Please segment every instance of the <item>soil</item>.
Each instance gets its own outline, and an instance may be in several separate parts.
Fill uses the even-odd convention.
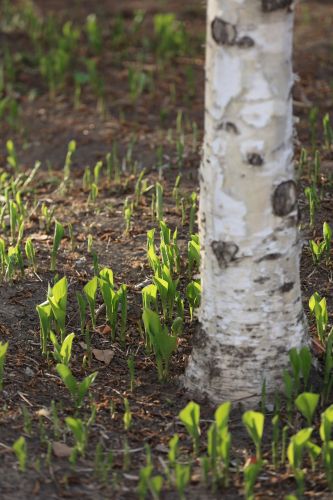
[[[184,198],[198,191],[198,172],[203,125],[205,7],[199,2],[124,0],[120,2],[82,0],[69,3],[64,0],[39,0],[34,2],[42,15],[51,14],[60,22],[70,19],[81,26],[89,13],[96,12],[107,35],[116,15],[122,14],[128,26],[138,8],[145,11],[144,32],[153,37],[153,16],[159,12],[173,12],[184,22],[192,44],[190,55],[179,56],[161,67],[152,56],[144,64],[154,75],[154,89],[133,103],[128,94],[128,69],[140,66],[137,57],[140,46],[129,46],[123,58],[116,57],[112,48],[104,48],[98,60],[105,82],[106,105],[103,116],[97,109],[95,96],[88,90],[81,97],[81,104],[74,109],[74,85],[70,82],[52,99],[36,70],[19,71],[20,126],[14,130],[4,122],[0,122],[0,165],[6,166],[6,140],[14,140],[22,172],[28,172],[38,160],[41,164],[31,190],[26,193],[31,214],[25,233],[34,243],[38,259],[38,271],[26,269],[25,274],[0,285],[0,341],[9,341],[4,389],[0,396],[0,496],[3,500],[37,498],[136,498],[140,468],[146,464],[146,445],[150,446],[156,473],[164,473],[169,441],[175,432],[181,436],[181,456],[190,457],[191,441],[176,416],[189,400],[179,381],[191,349],[191,337],[195,328],[187,312],[185,329],[171,363],[168,383],[159,383],[153,357],[146,353],[139,326],[141,314],[141,288],[152,276],[146,257],[146,232],[156,225],[151,212],[152,190],[143,196],[134,212],[130,232],[126,233],[122,208],[126,197],[132,199],[139,169],[146,168],[146,177],[151,185],[162,177],[164,192],[164,214],[171,228],[178,228],[178,238],[183,257],[180,287],[183,291],[188,281],[186,270],[186,250],[189,237],[189,216],[187,211],[185,224],[181,225],[181,211],[176,208],[172,192],[177,175],[181,172],[181,193]],[[47,444],[59,440],[71,446],[73,442],[67,432],[56,438],[49,410],[53,399],[62,422],[66,416],[76,414],[69,394],[55,371],[55,363],[42,357],[39,347],[39,322],[35,307],[46,299],[48,286],[55,278],[49,270],[54,228],[48,234],[39,209],[43,202],[55,209],[55,216],[65,227],[71,222],[74,232],[73,247],[67,229],[57,261],[57,274],[68,277],[69,295],[67,330],[80,333],[79,318],[75,295],[94,274],[92,253],[87,250],[88,234],[93,236],[93,251],[97,254],[100,266],[112,267],[116,284],[126,283],[128,287],[129,313],[125,348],[105,333],[105,318],[101,312],[91,339],[93,349],[113,349],[114,356],[109,366],[92,356],[90,367],[82,368],[82,359],[86,352],[85,338],[75,343],[71,368],[76,377],[81,379],[93,370],[99,373],[90,393],[97,407],[96,419],[90,430],[87,451],[74,465],[54,454]],[[333,108],[333,56],[331,38],[333,6],[330,2],[309,0],[301,3],[297,10],[295,40],[295,113],[298,119],[295,146],[297,159],[302,146],[312,151],[308,117],[310,110],[317,106],[320,119]],[[316,290],[331,303],[333,294],[332,267],[324,265],[314,267],[307,240],[321,235],[323,220],[332,224],[333,153],[325,150],[322,155],[322,202],[317,212],[315,228],[310,231],[308,225],[308,204],[303,195],[304,187],[310,183],[307,169],[298,178],[304,242],[301,269],[305,311],[310,296]],[[230,421],[233,438],[232,485],[217,494],[206,488],[200,477],[200,463],[195,461],[186,495],[194,498],[243,498],[242,464],[254,453],[240,420],[240,408],[236,408]],[[97,201],[88,204],[89,192],[81,187],[85,167],[103,159],[117,141],[119,157],[124,157],[134,135],[133,159],[138,163],[137,172],[123,171],[119,182],[101,179]],[[257,498],[281,498],[295,490],[294,478],[284,466],[278,471],[269,469],[260,475],[256,488]],[[95,448],[100,441],[106,450],[114,450],[114,465],[108,483],[98,481],[94,472]],[[172,129],[174,138],[178,110],[183,112],[185,131],[184,165],[179,168],[175,142],[168,139],[168,131]],[[306,497],[332,498],[321,472],[307,474]],[[20,435],[25,436],[28,444],[28,466],[26,473],[20,473],[11,446]],[[72,166],[70,184],[65,193],[59,189],[68,144],[73,138],[77,144]],[[0,40],[4,40],[13,52],[29,52],[27,38],[23,32],[5,33],[0,31]],[[201,407],[202,429],[204,436],[215,409],[204,403]],[[134,422],[128,431],[123,430],[124,398],[128,398]],[[135,389],[131,391],[127,361],[131,354],[135,358]],[[24,428],[23,406],[32,417],[31,430]],[[163,489],[162,498],[175,498],[177,494],[173,487]],[[197,145],[193,143],[191,125],[194,121],[199,128]],[[87,419],[91,410],[88,400],[78,414]],[[158,149],[163,146],[163,169],[157,169]],[[323,350],[316,339],[313,348],[320,359]],[[318,126],[317,147],[322,147],[322,128]],[[310,331],[315,332],[313,320],[309,317]],[[263,448],[269,453],[269,442]],[[194,84],[189,83],[189,70]]]

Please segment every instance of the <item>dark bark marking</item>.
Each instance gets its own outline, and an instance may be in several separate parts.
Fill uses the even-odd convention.
[[[237,347],[228,345],[224,345],[222,346],[221,347],[221,351],[222,357],[224,353],[225,354],[230,356],[234,356],[234,359],[238,359],[242,360],[251,357],[256,350],[256,347],[246,346]]]
[[[212,249],[220,267],[222,268],[226,267],[230,262],[235,260],[236,255],[239,251],[239,247],[234,243],[230,242],[214,241],[211,244]]]
[[[271,253],[261,257],[258,261],[257,259],[256,263],[259,263],[265,260],[276,260],[283,256],[282,255],[281,253]]]
[[[298,225],[298,218],[297,213],[295,217],[294,215],[290,217],[289,216],[286,222],[286,227],[293,227],[297,225]]]
[[[296,185],[293,180],[289,180],[281,183],[277,187],[274,192],[272,202],[274,214],[281,217],[287,215],[291,212],[296,208],[297,200]]]
[[[295,89],[295,84],[292,84],[292,85],[289,91],[288,96],[288,100],[292,99],[293,95],[294,87]],[[293,158],[292,160],[294,160],[294,155]]]
[[[237,34],[236,27],[230,23],[228,23],[219,18],[215,18],[213,21],[211,26],[212,36],[215,42],[219,45],[234,45],[236,41]]]
[[[248,153],[247,156],[247,160],[250,165],[255,166],[261,166],[264,164],[264,160],[262,156],[257,153]]]
[[[235,124],[231,122],[222,122],[222,123],[218,125],[217,130],[224,130],[229,133],[232,133],[236,135],[239,135],[240,132]]]
[[[293,4],[293,0],[262,0],[262,10],[267,13],[269,12],[273,12],[280,9],[288,8]]]
[[[256,279],[255,278],[254,283],[263,284],[271,279],[268,277],[260,277]]]
[[[298,324],[304,321],[305,320],[305,316],[303,310],[297,315],[296,322],[296,324]]]
[[[214,361],[210,361],[208,362],[207,363],[208,373],[208,377],[210,381],[215,378],[221,378],[222,374],[222,370],[215,365]]]
[[[274,358],[276,359],[277,356],[284,356],[282,355],[286,354],[286,347],[282,345],[283,346],[276,346],[274,347],[275,353]]]
[[[239,135],[240,132],[239,131],[236,125],[230,122],[226,122],[225,126],[225,130],[230,133],[234,133],[235,135]]]
[[[192,343],[193,347],[200,349],[203,349],[207,347],[208,341],[206,332],[204,330],[200,324],[199,324],[195,330],[192,339]]]
[[[251,37],[247,36],[242,36],[237,42],[237,46],[240,48],[250,48],[254,46],[255,44],[254,40]]]
[[[285,282],[279,289],[279,291],[283,293],[287,293],[292,290],[292,289],[294,286],[294,282]]]
[[[300,224],[302,220],[302,215],[299,205],[297,208],[297,224]]]

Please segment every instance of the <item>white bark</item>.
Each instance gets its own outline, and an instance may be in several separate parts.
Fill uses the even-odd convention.
[[[295,184],[293,180],[292,60],[293,13],[291,0],[209,0],[206,70],[206,107],[204,157],[200,173],[201,191],[199,220],[202,250],[202,303],[199,314],[200,327],[195,335],[193,350],[185,375],[185,385],[190,391],[217,403],[226,400],[244,400],[252,403],[260,398],[262,384],[265,379],[268,394],[279,388],[283,371],[288,365],[288,352],[293,346],[298,348],[306,342],[306,326],[301,299],[299,271],[300,241],[298,233],[298,214]]]

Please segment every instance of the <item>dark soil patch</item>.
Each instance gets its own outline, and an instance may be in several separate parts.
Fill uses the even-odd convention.
[[[71,19],[82,25],[88,14],[94,11],[99,16],[107,33],[117,14],[122,14],[126,25],[130,23],[136,10],[143,9],[146,15],[144,23],[147,36],[153,37],[153,14],[173,11],[185,23],[194,49],[161,67],[149,53],[143,65],[138,60],[139,46],[130,46],[121,59],[115,50],[105,48],[97,61],[106,83],[104,117],[96,110],[96,96],[89,90],[83,93],[79,107],[74,109],[74,86],[70,79],[52,101],[35,67],[29,72],[23,63],[18,74],[21,113],[18,127],[14,130],[4,122],[0,123],[0,165],[6,165],[6,141],[10,138],[14,140],[22,171],[30,170],[36,161],[41,161],[41,167],[27,196],[31,216],[24,237],[32,237],[39,258],[37,274],[27,270],[24,276],[0,285],[0,341],[10,341],[6,364],[4,390],[0,395],[0,495],[2,499],[53,498],[136,498],[140,468],[146,464],[146,445],[150,446],[156,471],[164,474],[169,440],[176,431],[181,437],[181,455],[190,456],[191,441],[176,416],[188,401],[179,381],[191,349],[191,337],[195,327],[186,312],[186,325],[170,367],[168,383],[159,384],[153,358],[146,353],[138,323],[141,316],[141,284],[152,276],[146,257],[146,232],[156,225],[151,212],[152,190],[143,196],[134,213],[129,235],[125,233],[123,206],[127,196],[132,199],[138,172],[145,167],[148,184],[155,184],[162,172],[166,220],[173,229],[178,227],[178,237],[183,256],[180,287],[183,291],[188,281],[185,261],[189,230],[189,210],[181,226],[181,210],[176,208],[172,193],[177,174],[182,173],[181,192],[184,199],[198,189],[197,173],[200,160],[200,144],[203,130],[204,52],[202,46],[205,29],[204,7],[195,2],[164,2],[136,0],[106,1],[73,1],[70,7],[65,0],[40,0],[35,2],[43,15],[51,14],[59,20]],[[53,399],[61,419],[74,414],[72,402],[53,365],[41,356],[39,346],[39,323],[35,308],[46,299],[48,283],[53,282],[54,274],[49,271],[53,233],[47,234],[40,210],[42,201],[55,209],[55,217],[65,225],[72,224],[74,232],[74,249],[67,232],[59,253],[57,268],[59,275],[66,275],[69,282],[68,329],[79,334],[80,328],[75,295],[93,275],[93,255],[87,251],[88,234],[93,236],[93,248],[101,266],[112,267],[116,284],[126,283],[128,287],[129,313],[126,347],[102,333],[106,321],[101,313],[91,340],[94,349],[114,349],[115,356],[107,367],[93,357],[87,370],[81,366],[86,350],[83,337],[74,346],[72,369],[78,379],[97,369],[98,375],[91,394],[97,408],[96,420],[90,430],[88,447],[84,458],[80,458],[76,466],[50,453],[49,443],[64,439],[57,437],[49,410]],[[320,117],[332,109],[333,56],[331,38],[333,7],[330,2],[303,2],[298,11],[295,46],[295,70],[301,76],[294,87],[295,113],[300,119],[296,147],[297,158],[302,147],[310,148],[309,111],[316,106]],[[299,184],[305,244],[302,259],[302,279],[305,310],[311,293],[317,290],[331,303],[333,292],[331,264],[314,268],[306,239],[320,237],[323,220],[332,223],[333,152],[323,152],[322,177],[323,200],[317,212],[315,229],[308,231],[308,205],[302,193],[309,180],[309,171],[303,171]],[[240,409],[235,409],[230,423],[233,439],[232,486],[216,494],[206,489],[200,477],[200,463],[195,461],[187,494],[194,499],[211,498],[242,498],[243,492],[242,465],[253,452],[240,419]],[[102,177],[96,202],[88,203],[89,192],[81,186],[86,165],[92,167],[108,153],[117,141],[119,158],[124,157],[135,134],[136,140],[133,149],[131,166],[137,161],[137,172],[124,169],[118,182]],[[285,467],[275,471],[269,468],[260,477],[256,490],[258,498],[281,497],[296,489],[294,480]],[[154,75],[154,89],[133,103],[128,94],[128,69],[141,66]],[[104,485],[94,475],[95,448],[100,441],[106,450],[114,450],[114,464],[110,480]],[[28,445],[28,471],[20,474],[10,446],[21,435],[25,435]],[[64,194],[59,189],[68,144],[74,138],[78,144],[73,160],[71,183]],[[330,498],[322,472],[308,474],[306,489],[308,497]],[[179,168],[175,138],[176,121],[179,110],[183,112],[185,143],[184,164]],[[12,52],[29,52],[26,34],[0,33]],[[133,416],[133,426],[126,432],[123,424],[124,398],[128,398]],[[136,389],[131,393],[127,361],[130,354],[135,357]],[[202,404],[201,415],[204,435],[213,416],[213,408]],[[31,416],[31,430],[24,429],[23,406]],[[163,498],[176,498],[172,487],[163,492]],[[198,125],[197,143],[193,144],[193,121]],[[157,169],[160,147],[163,147],[162,169]],[[81,417],[89,418],[89,403],[80,412]],[[320,127],[315,142],[318,147],[323,143]],[[270,454],[270,443],[265,443],[265,454]],[[67,444],[74,444],[67,432]],[[315,352],[322,354],[316,342]]]

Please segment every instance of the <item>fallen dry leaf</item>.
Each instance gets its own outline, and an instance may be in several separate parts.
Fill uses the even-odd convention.
[[[101,325],[103,326],[96,327],[95,332],[96,332],[103,335],[110,335],[111,333],[111,328],[107,325]]]
[[[40,491],[40,482],[37,480],[35,483],[32,491],[33,495],[38,495]]]
[[[38,410],[34,413],[39,417],[51,418],[50,417],[50,410],[46,408],[42,408]]]
[[[30,235],[30,239],[36,241],[45,241],[50,239],[51,241],[51,237],[48,235],[40,233],[34,233]]]
[[[321,342],[316,339],[317,338],[312,338],[312,344],[313,348],[317,355],[320,355],[324,353],[325,351],[325,349]]]
[[[106,364],[107,365],[109,365],[113,358],[115,353],[114,351],[110,349],[102,350],[97,349],[93,349],[92,352],[96,359]]]
[[[52,447],[54,455],[59,458],[68,458],[71,454],[74,448],[70,447],[64,443],[58,442],[56,442],[56,441],[52,443]]]

